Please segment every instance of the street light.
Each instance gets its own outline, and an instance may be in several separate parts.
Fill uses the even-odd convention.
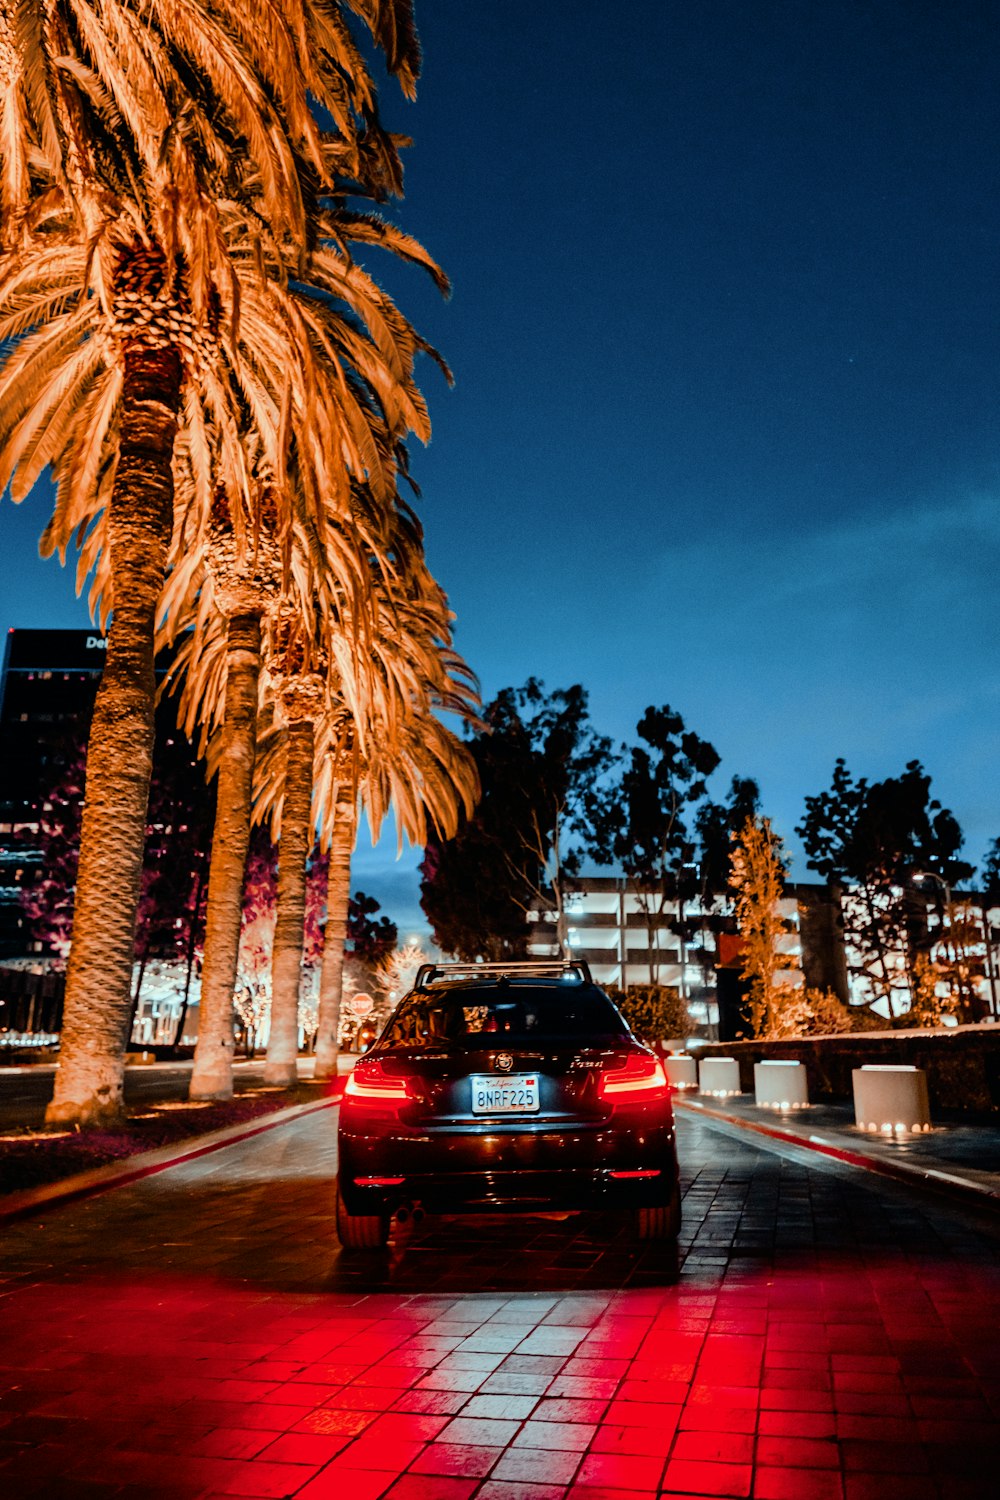
[[[936,872],[928,870],[916,870],[911,873],[914,884],[922,885],[929,881],[934,881],[943,889],[945,900],[945,914],[948,923],[949,935],[957,964],[957,949],[954,944],[954,925],[952,907],[952,893],[950,884],[946,878]],[[947,943],[944,950],[947,954]]]
[[[950,885],[946,878],[936,872],[927,870],[914,870],[912,874],[912,880],[917,884],[922,884],[929,880],[937,882],[943,889],[945,896],[945,907],[949,922],[951,922],[952,890]]]

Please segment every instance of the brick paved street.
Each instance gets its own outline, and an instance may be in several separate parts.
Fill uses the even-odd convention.
[[[0,1496],[300,1496],[310,1500],[649,1500],[657,1494],[792,1500],[956,1500],[996,1494],[1000,1480],[1000,1231],[945,1205],[783,1147],[780,1155],[731,1132],[685,1118],[679,1130],[685,1189],[684,1269],[678,1286],[663,1285],[660,1250],[636,1247],[623,1227],[605,1218],[429,1220],[381,1260],[341,1256],[332,1230],[333,1113],[316,1114],[135,1185],[9,1229],[0,1241]]]

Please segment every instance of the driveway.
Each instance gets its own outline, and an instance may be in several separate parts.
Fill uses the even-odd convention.
[[[685,1195],[684,1266],[678,1286],[665,1285],[660,1251],[634,1243],[627,1226],[608,1218],[431,1220],[372,1260],[339,1251],[332,1219],[335,1109],[300,1118],[259,1137],[7,1231],[0,1244],[0,1486],[3,1496],[289,1496],[346,1500],[650,1500],[658,1494],[797,1500],[960,1500],[995,1494],[1000,1442],[1000,1285],[997,1229],[938,1203],[790,1148],[769,1149],[685,1118],[679,1128]]]

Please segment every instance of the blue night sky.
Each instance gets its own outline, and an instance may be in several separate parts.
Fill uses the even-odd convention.
[[[430,447],[413,455],[431,562],[453,600],[459,646],[481,676],[485,695],[534,673],[552,687],[584,682],[598,728],[624,740],[647,704],[669,702],[722,753],[718,791],[735,772],[759,779],[765,809],[792,846],[805,795],[826,786],[837,754],[858,774],[878,779],[920,757],[963,826],[972,860],[1000,833],[997,590],[1000,562],[997,449],[1000,19],[997,5],[929,0],[699,0],[627,0],[614,11],[591,0],[416,1],[426,65],[415,106],[386,95],[386,118],[414,137],[399,220],[438,256],[455,283],[447,304],[412,271],[371,263],[457,372],[452,393],[429,363],[423,378],[436,428]],[[16,511],[3,503],[0,625],[86,624],[69,576],[33,559],[46,496]],[[358,849],[355,878],[409,931],[420,925],[412,851],[397,866],[391,835],[378,850]]]

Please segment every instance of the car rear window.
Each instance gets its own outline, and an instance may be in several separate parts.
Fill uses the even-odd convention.
[[[625,1023],[608,998],[595,987],[499,986],[495,988],[455,989],[438,993],[416,993],[403,1001],[381,1037],[382,1045],[480,1047],[494,1044],[619,1036],[626,1033]]]

